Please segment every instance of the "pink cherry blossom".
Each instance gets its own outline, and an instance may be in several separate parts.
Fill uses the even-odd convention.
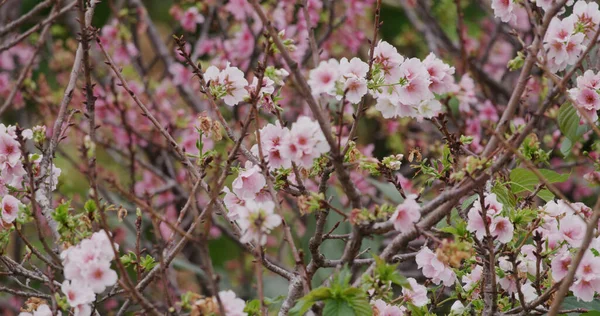
[[[12,223],[18,217],[19,211],[22,205],[22,204],[18,199],[11,195],[5,195],[2,199],[2,210],[0,214],[3,222],[8,223]]]
[[[586,47],[582,44],[585,38],[585,35],[581,33],[576,33],[574,27],[575,27],[576,17],[572,15],[562,20],[556,17],[551,22],[549,26],[548,31],[544,39],[544,47],[547,51],[548,62],[550,70],[554,72],[562,70],[576,62],[580,55]]]
[[[577,215],[570,215],[560,220],[560,224],[559,230],[562,237],[568,244],[574,247],[579,247],[583,239],[586,230],[586,226],[584,221]]]
[[[511,22],[515,20],[516,16],[514,12],[515,6],[514,0],[492,0],[491,6],[494,12],[494,15],[499,18],[503,22]]]
[[[223,201],[228,210],[228,215],[231,220],[235,220],[239,218],[240,213],[247,211],[245,207],[245,200],[240,198],[227,187],[224,188],[225,195]]]
[[[283,140],[281,151],[284,157],[288,157],[302,167],[309,168],[312,166],[314,160],[330,150],[330,147],[323,134],[318,123],[305,116],[301,116],[296,122],[292,124],[289,135]]]
[[[335,86],[337,80],[339,79],[340,73],[339,71],[340,65],[338,61],[334,59],[331,59],[327,61],[321,61],[317,67],[309,72],[309,76],[308,83],[311,88],[313,95],[319,95],[323,93],[334,94]]]
[[[389,81],[400,77],[399,71],[399,67],[404,61],[404,57],[398,53],[395,47],[388,43],[384,41],[380,41],[374,50],[374,62],[378,64],[385,77],[386,81]]]
[[[436,116],[440,113],[442,112],[442,105],[438,100],[434,99],[429,99],[431,100],[425,100],[421,102],[420,103],[417,107],[417,111],[418,115],[417,118],[420,122],[423,118],[428,118],[428,119],[432,118]]]
[[[108,286],[114,285],[116,282],[118,277],[116,272],[110,269],[110,262],[104,261],[94,261],[85,266],[85,278],[88,284],[92,290],[96,293],[102,293],[106,288]]]
[[[507,218],[503,217],[497,217],[493,219],[493,220],[490,226],[490,234],[495,237],[497,237],[497,240],[501,243],[507,243],[512,240],[514,228],[512,223]]]
[[[536,299],[538,296],[534,286],[533,286],[531,282],[526,282],[525,284],[521,285],[521,291],[523,295],[525,302],[529,303]]]
[[[406,197],[405,201],[397,206],[396,210],[390,218],[393,224],[395,229],[399,231],[404,231],[408,230],[413,227],[414,223],[418,221],[421,217],[420,210],[420,205],[416,201],[416,195],[410,195]]]
[[[70,281],[66,280],[62,283],[61,290],[65,295],[70,306],[77,306],[82,304],[86,304],[90,303],[94,301],[96,296],[91,288],[86,285],[83,281],[75,280]]]
[[[410,104],[418,104],[423,100],[427,100],[433,98],[433,93],[428,89],[431,82],[429,74],[424,64],[416,58],[411,58],[402,63],[399,70],[400,76],[407,82],[399,87],[398,95],[402,101],[402,102]]]
[[[7,165],[14,166],[21,157],[20,145],[15,138],[7,133],[0,133],[0,170],[5,168]]]
[[[233,191],[236,195],[245,200],[252,199],[258,194],[266,184],[266,181],[258,165],[254,165],[250,162],[247,162],[244,170],[240,172],[237,178],[233,181],[232,186]]]
[[[372,304],[374,309],[377,311],[376,315],[383,316],[404,316],[405,314],[404,309],[406,308],[388,304],[384,301],[380,299],[378,299],[371,303]]]
[[[268,124],[260,130],[260,134],[262,150],[269,167],[276,169],[281,167],[290,169],[292,161],[291,157],[286,156],[282,153],[284,141],[289,138],[289,129],[281,126],[280,122],[276,122],[276,125]],[[258,146],[256,145],[252,147],[252,152],[258,157]]]
[[[221,70],[214,66],[208,67],[204,75],[205,79],[211,82],[211,86],[213,87],[217,97],[222,98],[225,103],[230,106],[233,106],[244,100],[248,95],[247,87],[248,83],[244,76],[244,73],[236,67],[233,67],[228,64],[225,69]]]
[[[181,21],[180,22],[183,29],[189,32],[195,32],[197,27],[197,24],[205,22],[204,21],[204,17],[201,13],[200,15],[198,8],[194,6],[185,11],[181,17]]]
[[[418,266],[422,271],[423,275],[428,278],[431,278],[434,284],[440,284],[441,281],[446,286],[451,286],[455,283],[456,276],[453,270],[448,267],[437,258],[436,254],[431,251],[428,247],[424,247],[416,254],[416,262]]]
[[[224,7],[227,11],[231,13],[236,20],[243,21],[245,18],[254,14],[252,7],[248,1],[242,0],[229,0]]]
[[[454,89],[455,81],[453,76],[456,68],[450,66],[446,64],[433,53],[431,53],[423,60],[423,64],[424,64],[430,76],[431,83],[430,84],[429,89],[433,92],[437,94],[444,94],[449,92]]]
[[[346,100],[350,102],[355,104],[361,102],[362,98],[367,92],[367,83],[366,79],[358,77],[352,76],[345,80],[344,84],[343,89],[346,93]]]
[[[406,288],[402,288],[402,293],[405,300],[409,302],[418,307],[426,306],[430,301],[427,295],[427,288],[422,285],[417,283],[417,281],[413,278],[406,278],[410,285],[410,289]]]
[[[588,280],[584,278],[579,278],[568,289],[572,291],[574,296],[579,300],[586,302],[591,302],[594,298],[595,292],[600,290],[600,279],[592,279]]]
[[[246,208],[245,212],[241,213],[237,221],[243,233],[240,241],[245,243],[248,242],[258,242],[264,245],[267,239],[267,236],[273,229],[281,224],[282,218],[274,212],[275,205],[272,201],[262,202],[257,202],[253,200],[246,200]]]
[[[483,267],[479,265],[476,265],[471,271],[469,274],[465,275],[462,277],[462,281],[464,284],[464,288],[466,291],[470,291],[474,289],[479,281],[481,280],[483,271]]]
[[[233,291],[229,290],[219,291],[219,298],[221,301],[225,310],[225,316],[245,316],[248,314],[244,312],[245,305],[245,301],[237,297]]]
[[[596,257],[591,251],[587,251],[581,261],[577,269],[576,274],[576,278],[581,278],[589,280],[600,278],[600,258]]]
[[[582,27],[586,31],[584,31],[586,38],[585,43],[589,45],[594,34],[600,23],[600,13],[599,4],[593,1],[587,2],[582,0],[578,0],[573,7],[573,15],[577,17],[577,21]]]
[[[75,306],[73,310],[74,312],[74,316],[91,316],[92,314],[92,308],[91,304],[81,304],[76,306]]]

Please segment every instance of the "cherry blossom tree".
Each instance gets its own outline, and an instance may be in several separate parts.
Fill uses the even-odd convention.
[[[600,6],[592,0],[397,0],[300,0],[265,1],[251,0],[165,1],[117,0],[41,0],[29,8],[0,0],[0,179],[0,309],[3,315],[389,315],[542,315],[585,314],[596,309],[600,285],[600,151],[598,115],[600,108]]]

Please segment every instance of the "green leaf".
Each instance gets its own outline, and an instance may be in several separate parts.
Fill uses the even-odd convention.
[[[353,299],[348,301],[353,310],[355,315],[358,316],[371,316],[373,313],[373,311],[368,299],[364,292],[361,292],[361,293],[360,297],[356,297]]]
[[[510,207],[514,208],[516,205],[516,199],[513,193],[511,193],[505,185],[498,183],[496,184],[495,184],[491,191],[497,196],[499,201],[504,205],[510,206]]]
[[[545,201],[547,202],[553,200],[555,196],[552,192],[546,189],[542,189],[544,190],[540,190],[540,192],[536,195]]]
[[[330,298],[332,296],[331,289],[324,287],[320,287],[315,289],[310,292],[305,296],[298,300],[296,304],[290,311],[290,315],[296,315],[300,316],[305,314],[316,302]]]
[[[87,213],[91,213],[95,212],[97,208],[96,204],[94,200],[88,200],[84,205],[84,209]]]
[[[541,182],[534,172],[528,169],[522,168],[517,168],[512,170],[510,174],[511,184],[511,188],[512,192],[516,194],[521,192],[528,191],[532,192],[535,188]],[[555,172],[551,170],[543,169],[538,170],[545,179],[550,183],[559,183],[568,180],[570,174],[560,174]],[[539,197],[549,197],[548,193],[544,193]]]
[[[154,268],[157,264],[157,263],[152,256],[148,255],[145,255],[147,256],[141,258],[140,263],[141,267],[146,271],[148,271]]]
[[[473,195],[464,200],[461,206],[461,209],[464,210],[468,209],[478,197],[478,194],[473,194]]]
[[[357,316],[354,311],[352,307],[346,301],[342,300],[327,300],[324,307],[323,312],[323,316],[350,316],[354,315]]]
[[[331,288],[323,287],[315,289],[300,299],[290,311],[290,315],[298,316],[303,315],[318,301],[324,301],[325,305],[323,315],[344,315],[367,316],[372,315],[372,310],[370,306],[368,298],[365,291],[359,288],[353,287],[350,284],[351,274],[346,267],[340,273],[335,275],[331,283]]]
[[[568,102],[566,102],[560,107],[557,119],[559,127],[562,133],[569,139],[574,143],[586,132],[589,130],[589,127],[585,125],[580,125],[580,119],[577,113],[577,109]]]
[[[260,302],[257,298],[246,303],[246,305],[244,309],[244,312],[248,314],[250,316],[255,316],[260,315]]]
[[[594,300],[590,302],[586,302],[580,301],[575,297],[573,296],[569,296],[571,297],[566,297],[561,307],[561,309],[577,309],[581,308],[589,310],[589,311],[600,311],[600,300]],[[589,314],[590,312],[587,313],[582,315],[600,315],[596,312],[596,314]],[[569,315],[578,315],[575,313],[571,314]]]
[[[391,201],[399,204],[403,202],[404,200],[394,185],[390,183],[386,183],[382,182],[372,179],[369,178],[368,181],[369,182],[375,186],[385,197],[391,200]]]
[[[560,151],[564,157],[567,157],[569,155],[574,144],[569,138],[564,138],[562,142],[561,141]]]

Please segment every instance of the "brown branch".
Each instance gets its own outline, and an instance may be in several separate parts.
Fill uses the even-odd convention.
[[[50,6],[52,3],[57,2],[54,0],[46,0],[41,2],[25,14],[21,15],[18,19],[14,20],[0,28],[0,37],[12,31],[17,28],[23,24],[28,20]]]
[[[36,32],[42,28],[55,22],[56,19],[73,8],[77,4],[76,0],[75,0],[64,7],[59,11],[53,14],[41,22],[32,27],[22,34],[3,44],[0,48],[0,53],[5,51],[19,43],[32,34]]]

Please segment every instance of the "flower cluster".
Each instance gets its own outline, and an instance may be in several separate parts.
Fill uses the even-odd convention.
[[[451,286],[455,283],[456,279],[456,274],[446,263],[441,261],[438,257],[432,250],[427,247],[423,247],[416,255],[416,262],[419,269],[421,269],[424,276],[431,279],[433,283],[438,284],[442,283],[446,286]]]
[[[395,47],[381,40],[374,50],[374,59],[373,82],[370,86],[374,96],[377,100],[376,109],[380,111],[384,118],[403,117],[410,117],[420,119],[434,117],[442,111],[442,105],[434,96],[451,92],[457,89],[453,76],[454,68],[447,65],[440,60],[432,53],[423,62],[416,58],[406,58],[398,53]]]
[[[567,66],[574,65],[588,45],[589,45],[594,34],[600,24],[600,11],[598,3],[581,0],[575,2],[571,0],[566,3],[567,6],[573,6],[571,15],[563,18],[557,17],[553,18],[544,37],[543,42],[545,54],[540,53],[541,57],[545,56],[548,68],[553,72],[564,70]],[[500,18],[504,22],[511,23],[515,23],[517,19],[519,10],[523,10],[516,1],[510,0],[493,0],[491,5],[496,17]],[[548,10],[557,4],[557,1],[551,0],[538,0],[533,2],[544,10]],[[561,14],[565,12],[563,9]]]
[[[423,307],[430,303],[430,301],[427,295],[427,288],[419,283],[413,278],[407,278],[408,286],[402,288],[402,297],[403,301],[411,304],[417,307]],[[398,306],[386,303],[383,299],[378,299],[371,302],[375,315],[388,316],[399,316],[408,315],[408,309],[404,306]]]
[[[6,194],[6,185],[17,188],[21,188],[23,178],[26,173],[22,163],[22,154],[20,145],[17,139],[16,128],[15,126],[5,126],[4,124],[0,124],[0,196]]]
[[[587,122],[584,117],[585,114],[593,122],[598,121],[598,116],[597,111],[600,110],[600,73],[595,73],[591,70],[587,70],[583,75],[577,78],[577,86],[569,90],[569,94],[572,99],[579,110],[577,113],[582,119],[586,124]]]
[[[269,233],[276,227],[280,225],[282,220],[280,216],[274,212],[275,205],[268,194],[265,190],[266,180],[261,172],[260,167],[249,162],[247,162],[244,170],[241,170],[237,178],[233,181],[232,186],[233,192],[226,188],[225,193],[224,202],[229,211],[229,216],[232,221],[236,219],[243,233],[241,240],[244,242],[258,242],[265,244]]]
[[[468,220],[467,229],[475,235],[481,241],[486,235],[486,231],[489,230],[490,235],[502,243],[506,243],[512,240],[513,237],[514,227],[508,218],[501,215],[503,205],[497,200],[497,196],[493,193],[486,193],[483,204],[479,198],[475,201],[468,213]],[[486,217],[484,222],[483,215],[484,213]]]
[[[441,103],[435,99],[435,94],[441,95],[456,90],[453,74],[455,69],[444,63],[431,52],[423,62],[416,58],[406,58],[398,53],[395,47],[384,41],[380,41],[374,51],[374,61],[373,68],[369,74],[369,65],[356,57],[349,60],[343,57],[339,62],[335,59],[321,62],[318,67],[310,71],[308,82],[314,95],[326,94],[340,100],[344,97],[348,101],[355,104],[360,102],[365,94],[370,91],[377,100],[376,108],[387,118],[397,117],[430,118],[438,114],[441,110]]]
[[[61,253],[64,269],[65,280],[62,284],[61,289],[65,295],[70,306],[75,309],[75,315],[87,316],[91,314],[92,310],[91,304],[96,298],[96,294],[102,293],[106,288],[116,284],[118,276],[116,272],[111,269],[111,262],[115,256],[109,237],[105,231],[95,232],[90,238],[82,240],[78,245],[68,248]],[[113,247],[119,247],[116,243]]]
[[[318,123],[305,116],[300,116],[290,129],[281,126],[277,121],[275,125],[269,124],[260,130],[261,146],[262,152],[271,169],[284,168],[290,168],[294,162],[300,167],[309,168],[313,165],[314,160],[331,149]],[[252,150],[258,157],[258,145],[254,145]]]
[[[368,64],[356,57],[349,60],[343,57],[339,62],[335,59],[330,59],[327,61],[321,61],[317,68],[310,70],[308,84],[310,85],[313,95],[319,95],[323,93],[334,96],[339,100],[345,95],[346,100],[354,104],[358,103],[367,92],[367,82],[366,78],[369,68]]]
[[[138,56],[139,52],[134,43],[130,39],[132,35],[127,28],[119,27],[118,21],[115,19],[109,24],[102,27],[99,39],[103,46],[112,52],[112,57],[114,62],[119,65],[125,65],[131,62],[131,60]]]
[[[48,174],[41,169],[42,156],[38,154],[31,154],[25,157],[22,152],[21,144],[19,143],[16,126],[6,126],[0,123],[0,199],[2,208],[0,210],[0,227],[13,223],[18,216],[22,205],[18,191],[13,192],[9,192],[9,188],[18,190],[23,188],[27,174],[24,165],[26,158],[31,165],[31,169],[35,180],[41,184],[36,191],[36,198],[39,202],[45,200],[45,195],[40,193],[45,191],[44,185],[54,192],[57,185],[61,170],[52,164],[50,173]],[[44,138],[45,128],[38,126],[32,129],[20,130],[21,141],[25,141],[33,139],[37,141]]]
[[[585,34],[576,28],[577,18],[574,14],[563,19],[556,17],[550,23],[548,31],[544,39],[544,47],[547,51],[548,65],[550,71],[555,72],[563,70],[569,65],[573,65],[579,58],[581,54],[586,48],[584,45]]]
[[[551,266],[552,278],[558,282],[566,276],[571,266],[571,263],[583,240],[586,229],[586,220],[591,216],[592,212],[590,208],[581,203],[571,203],[561,200],[549,202],[541,208],[541,212],[544,224],[537,230],[547,242],[546,244],[547,250],[555,254],[551,259]],[[587,302],[592,300],[596,292],[600,292],[600,258],[595,255],[600,247],[600,238],[596,237],[584,255],[582,260],[576,271],[575,280],[570,289],[577,298]]]

